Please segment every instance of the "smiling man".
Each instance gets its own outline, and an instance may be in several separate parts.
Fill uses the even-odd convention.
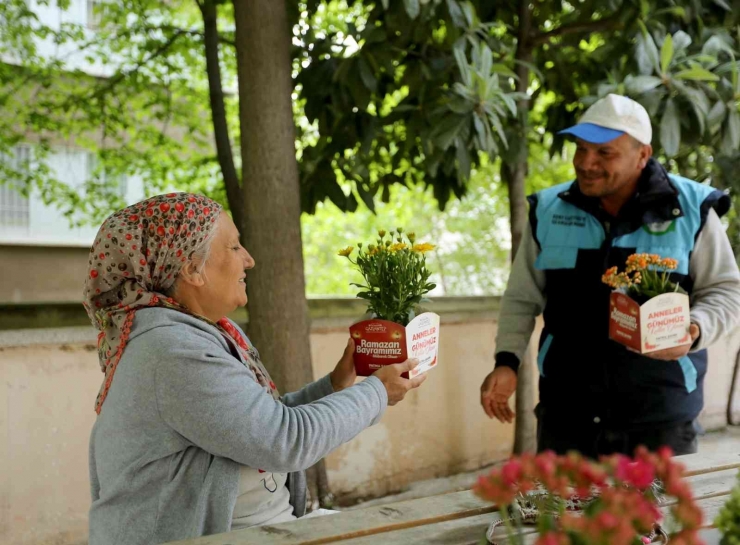
[[[703,382],[707,367],[706,347],[737,326],[740,316],[740,275],[731,247],[719,218],[731,208],[727,194],[668,172],[652,157],[650,117],[641,105],[627,97],[611,94],[593,104],[576,125],[560,132],[574,138],[576,180],[530,195],[529,223],[515,259],[502,304],[496,343],[496,365],[481,386],[481,403],[488,416],[508,423],[515,417],[508,400],[516,389],[518,367],[530,339],[538,314],[543,313],[545,326],[539,341],[540,402],[535,410],[538,421],[538,450],[577,451],[592,457],[617,452],[631,455],[639,444],[654,450],[666,444],[678,455],[697,451],[695,420],[703,407]],[[642,356],[608,339],[609,289],[600,278],[611,265],[623,267],[627,257],[634,252],[658,254],[678,260],[678,268],[670,277],[691,295],[691,344]]]

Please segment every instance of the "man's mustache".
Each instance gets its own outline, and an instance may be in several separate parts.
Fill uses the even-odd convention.
[[[602,171],[586,171],[578,169],[576,169],[576,172],[577,176],[587,178],[602,177],[606,176],[606,173]]]

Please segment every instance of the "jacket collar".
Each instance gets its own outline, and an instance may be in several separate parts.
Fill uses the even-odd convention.
[[[654,158],[650,158],[644,169],[638,182],[636,194],[624,205],[619,214],[619,218],[632,222],[639,222],[644,224],[669,221],[684,215],[678,199],[679,192],[670,179],[665,169]],[[580,191],[577,181],[573,181],[569,188],[558,194],[559,198],[582,209],[598,218],[606,215],[601,206],[598,198],[585,196]]]

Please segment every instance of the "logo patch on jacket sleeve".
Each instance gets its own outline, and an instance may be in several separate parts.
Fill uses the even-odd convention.
[[[643,229],[647,232],[653,235],[663,235],[676,230],[675,220],[669,220],[664,222],[656,222],[643,225]]]

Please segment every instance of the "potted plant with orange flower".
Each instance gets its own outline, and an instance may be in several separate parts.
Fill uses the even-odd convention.
[[[434,249],[434,245],[427,243],[417,243],[415,233],[404,233],[403,227],[387,232],[381,229],[375,242],[365,245],[359,242],[357,253],[353,258],[354,247],[348,247],[337,253],[346,258],[362,275],[365,284],[351,284],[361,289],[356,296],[367,301],[369,318],[350,326],[350,333],[355,342],[354,362],[358,375],[368,376],[384,365],[402,362],[411,357],[419,359],[419,365],[409,373],[414,377],[432,368],[437,364],[439,333],[439,315],[429,312],[420,312],[420,304],[429,301],[425,295],[436,286],[430,280],[431,273],[426,264],[426,253]]]
[[[647,353],[686,344],[691,340],[690,334],[689,297],[681,287],[670,279],[670,273],[678,267],[678,261],[671,258],[664,258],[658,255],[642,253],[628,256],[625,270],[620,272],[616,266],[607,270],[602,277],[602,281],[613,288],[610,300],[610,338],[641,353]]]

